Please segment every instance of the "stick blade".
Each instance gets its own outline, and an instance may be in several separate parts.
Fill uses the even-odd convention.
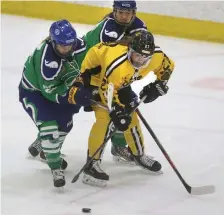
[[[111,83],[108,84],[107,99],[107,104],[110,111],[112,109],[113,95],[114,89],[114,85]]]
[[[79,174],[78,174],[72,179],[71,183],[75,183],[78,179],[79,178]]]
[[[195,195],[202,195],[211,194],[215,192],[215,186],[211,185],[206,185],[208,186],[196,187],[192,187],[190,191],[190,194]]]

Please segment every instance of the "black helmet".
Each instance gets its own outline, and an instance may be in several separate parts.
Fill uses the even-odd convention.
[[[139,31],[134,35],[132,40],[130,44],[129,45],[129,49],[131,49],[138,53],[142,55],[149,56],[153,55],[155,49],[154,38],[152,34],[150,32],[146,31]]]

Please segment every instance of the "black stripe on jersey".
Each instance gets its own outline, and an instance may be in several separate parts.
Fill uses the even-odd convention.
[[[154,53],[163,53],[163,51],[161,50],[157,50],[159,51],[154,51]]]
[[[115,68],[116,68],[120,65],[127,60],[127,53],[124,53],[124,54],[113,60],[107,68],[106,71],[106,78],[108,78],[111,74]]]
[[[171,64],[171,62],[169,58],[165,53],[164,55],[167,60],[168,60],[169,64]]]

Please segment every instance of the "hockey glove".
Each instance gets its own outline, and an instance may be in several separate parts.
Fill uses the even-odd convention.
[[[149,83],[151,84],[146,85],[140,93],[140,99],[141,99],[145,96],[147,96],[145,100],[142,102],[147,103],[154,101],[155,100],[160,96],[162,96],[166,94],[169,88],[168,87],[164,81],[157,80],[153,83]]]
[[[131,111],[132,111],[134,107],[136,107],[139,101],[138,97],[134,92],[133,90],[132,93],[133,91],[133,96],[135,97],[133,97],[131,102],[127,104],[125,104],[125,112],[127,113],[131,113]]]
[[[97,101],[95,102],[100,102],[101,100],[99,93],[98,87],[93,86],[89,86],[88,88],[91,92],[92,96],[92,100]],[[84,109],[85,112],[91,112],[93,111],[92,106],[85,106]]]
[[[68,102],[71,104],[76,104],[82,106],[89,106],[91,103],[92,95],[91,91],[87,88],[87,89],[81,84],[75,84],[70,88],[68,98]]]
[[[138,97],[134,91],[132,89],[130,85],[128,86],[123,88],[118,91],[118,98],[120,102],[124,105],[125,105],[125,111],[126,113],[130,113],[133,108],[137,105],[138,101]]]
[[[115,104],[112,109],[109,115],[110,115],[111,119],[113,122],[115,126],[118,130],[123,131],[127,130],[129,126],[131,123],[131,117],[125,112],[124,108],[120,107],[119,105]]]

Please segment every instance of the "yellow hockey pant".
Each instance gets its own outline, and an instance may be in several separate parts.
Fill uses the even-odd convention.
[[[114,126],[109,115],[109,112],[103,108],[94,106],[93,109],[95,113],[96,120],[92,127],[89,137],[88,144],[89,156],[91,157],[104,141],[110,134]],[[136,112],[135,112],[131,114],[132,120],[132,121],[129,127],[124,133],[125,139],[133,154],[136,155],[140,155],[144,154],[144,142],[142,132]],[[93,158],[98,159],[100,159],[101,155],[102,157],[103,150],[102,150]]]

